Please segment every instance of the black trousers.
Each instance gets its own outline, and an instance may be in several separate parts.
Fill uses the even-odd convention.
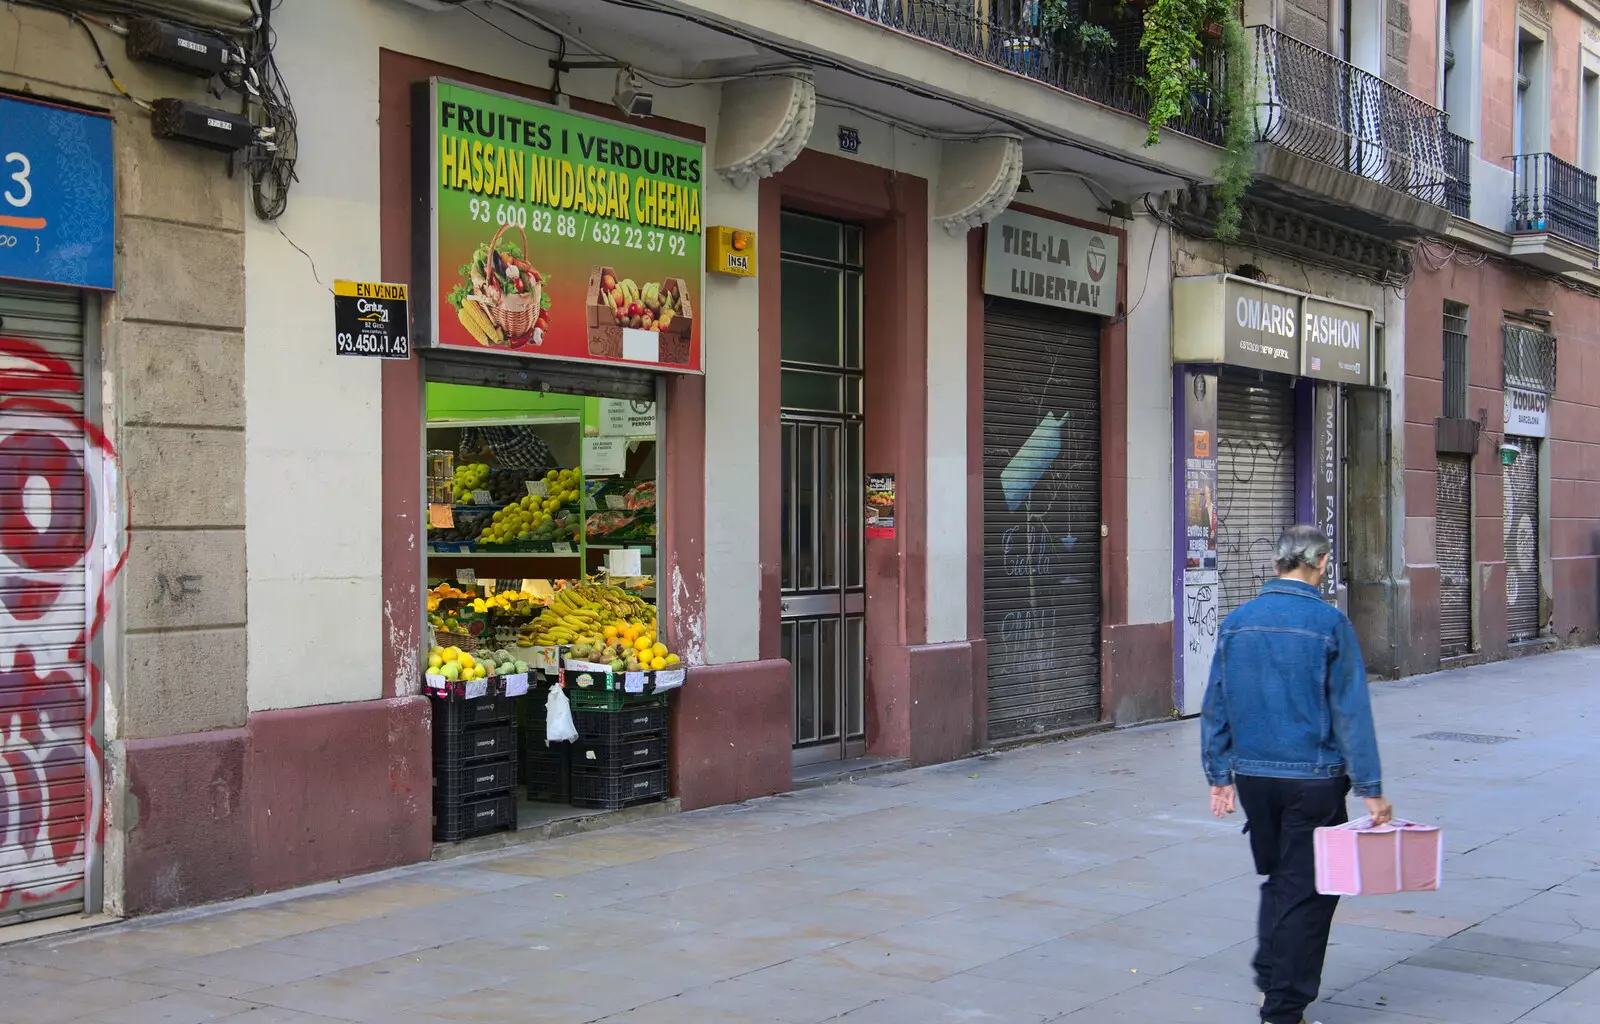
[[[1265,996],[1260,1018],[1268,1024],[1301,1024],[1305,1010],[1317,998],[1331,926],[1339,898],[1321,895],[1316,892],[1313,835],[1315,828],[1346,823],[1345,799],[1351,787],[1348,778],[1306,780],[1237,776],[1236,787],[1258,875],[1263,875],[1258,922],[1258,949],[1253,962],[1256,984]]]

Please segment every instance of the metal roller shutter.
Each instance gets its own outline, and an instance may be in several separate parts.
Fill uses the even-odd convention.
[[[1455,657],[1469,653],[1471,641],[1471,555],[1470,532],[1471,502],[1471,457],[1459,455],[1439,455],[1436,479],[1436,559],[1440,574],[1439,621],[1441,657]]]
[[[1504,468],[1504,541],[1507,570],[1507,618],[1508,638],[1513,642],[1533,639],[1539,635],[1540,581],[1539,525],[1540,521],[1538,478],[1539,439],[1508,436],[1504,439],[1522,450],[1511,465]]]
[[[1022,304],[993,301],[986,312],[984,372],[984,622],[989,648],[989,735],[996,740],[1048,732],[1100,719],[1100,321]]]
[[[90,777],[90,727],[85,636],[87,617],[86,552],[90,541],[84,412],[84,322],[81,299],[75,292],[2,284],[0,292],[0,494],[0,663],[8,668],[0,674],[0,925],[85,909],[88,837],[86,826],[99,780]]]
[[[1256,596],[1262,582],[1275,577],[1274,550],[1282,530],[1296,522],[1294,392],[1286,378],[1225,370],[1218,377],[1218,546],[1219,618]]]
[[[653,401],[656,397],[654,373],[630,366],[582,363],[482,353],[461,354],[447,350],[430,350],[424,353],[425,379],[432,382],[475,386],[510,388],[554,393]]]

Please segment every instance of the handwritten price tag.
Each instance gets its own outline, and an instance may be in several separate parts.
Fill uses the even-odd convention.
[[[458,585],[466,587],[475,586],[477,581],[474,569],[468,568],[461,568],[456,571],[456,578]]]

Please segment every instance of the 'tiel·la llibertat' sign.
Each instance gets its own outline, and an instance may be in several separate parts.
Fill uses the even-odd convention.
[[[1110,317],[1116,314],[1120,239],[1114,235],[1007,209],[988,225],[985,252],[984,291],[992,295]]]

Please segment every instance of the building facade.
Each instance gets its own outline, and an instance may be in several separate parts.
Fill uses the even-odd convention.
[[[1214,175],[1221,123],[1194,117],[1147,149],[1136,7],[1116,16],[1114,57],[1078,55],[1038,28],[1032,7],[930,19],[897,4],[626,5],[632,31],[599,41],[566,5],[533,1],[468,8],[407,0],[280,3],[264,16],[233,0],[168,0],[137,6],[239,43],[264,83],[247,175],[228,179],[228,158],[151,135],[160,99],[216,100],[179,64],[151,67],[128,21],[23,9],[3,30],[82,67],[81,92],[26,66],[5,67],[7,89],[113,116],[119,155],[102,169],[118,191],[115,275],[87,299],[53,284],[3,285],[6,330],[77,352],[88,397],[81,435],[121,455],[90,481],[97,539],[126,529],[126,546],[86,543],[82,609],[104,588],[104,629],[71,648],[87,664],[73,700],[87,723],[63,758],[104,808],[78,806],[84,835],[72,852],[15,829],[1,921],[74,912],[145,913],[427,859],[446,824],[436,793],[466,778],[436,736],[430,658],[459,627],[440,592],[518,579],[524,592],[608,572],[647,581],[659,648],[689,670],[672,702],[661,788],[683,809],[772,794],[861,758],[923,765],[1007,742],[1171,714],[1171,593],[1138,581],[1171,562],[1170,524],[1149,510],[1170,490],[1168,387],[1139,370],[1166,342],[1136,326],[1165,321],[1166,265],[1138,258],[1166,232],[1134,202]],[[518,467],[504,436],[629,489],[589,492],[570,543],[547,533],[569,517],[561,482],[474,474]],[[538,493],[543,519],[518,498],[511,528],[464,531],[508,479]],[[373,348],[389,288],[408,285],[407,346]],[[474,483],[434,500],[451,455]],[[43,698],[27,689],[10,702],[36,718]],[[105,92],[103,62],[131,96]],[[519,771],[496,758],[484,778]]]
[[[1600,525],[1594,501],[1600,489],[1596,314],[1596,171],[1600,169],[1600,23],[1586,5],[1482,2],[1414,7],[1411,88],[1419,96],[1436,97],[1449,116],[1450,224],[1419,247],[1416,271],[1407,292],[1406,431],[1406,571],[1411,603],[1404,669],[1409,673],[1595,641],[1600,582]]]
[[[1173,231],[1171,325],[1174,488],[1169,505],[1173,536],[1174,705],[1186,714],[1199,713],[1220,622],[1275,574],[1272,549],[1289,522],[1313,522],[1331,537],[1334,555],[1324,590],[1354,620],[1372,671],[1390,677],[1398,672],[1396,620],[1406,606],[1401,556],[1404,498],[1399,470],[1407,440],[1388,426],[1405,403],[1402,383],[1415,244],[1447,224],[1444,111],[1408,92],[1412,46],[1406,4],[1247,5],[1252,66],[1254,177],[1242,201],[1239,238],[1227,246],[1216,241],[1214,196],[1203,188],[1178,193],[1166,210]]]
[[[640,671],[688,671],[622,779],[666,810],[738,802],[864,765],[940,763],[984,748],[1197,712],[1219,620],[1255,591],[1282,526],[1313,520],[1335,539],[1327,598],[1350,612],[1377,675],[1424,671],[1451,657],[1595,640],[1598,357],[1588,339],[1596,202],[1589,167],[1592,35],[1577,8],[1492,12],[1399,4],[1245,5],[1253,173],[1237,239],[1218,241],[1215,193],[1225,129],[1218,80],[1206,77],[1184,118],[1148,147],[1140,4],[1100,12],[1109,45],[1090,52],[1039,26],[1037,4],[822,0],[615,2],[610,33],[565,0],[460,5],[434,0],[286,0],[259,14],[248,0],[155,0],[125,6],[206,32],[246,68],[206,80],[127,17],[20,8],[0,20],[0,156],[25,116],[54,148],[30,166],[89,168],[50,198],[103,212],[62,262],[21,261],[46,215],[18,203],[47,179],[11,162],[0,176],[0,340],[18,369],[0,375],[5,629],[16,649],[0,695],[0,925],[81,912],[146,913],[421,861],[481,815],[558,825],[589,815],[569,764],[559,795],[537,736],[547,697],[486,688],[471,756],[444,735],[453,673],[513,635],[581,663],[566,691]],[[503,627],[492,604],[584,592],[602,578],[629,590],[628,652],[572,654],[593,607],[542,629]],[[250,145],[231,156],[194,144],[232,118],[250,94]],[[1488,158],[1524,136],[1542,157]],[[1512,82],[1512,21],[1530,42]]]

